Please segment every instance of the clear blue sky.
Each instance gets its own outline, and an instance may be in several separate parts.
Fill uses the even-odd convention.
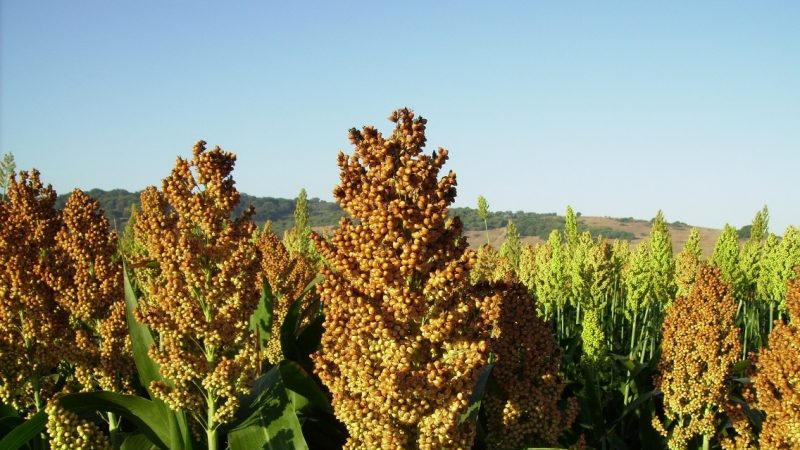
[[[75,187],[138,190],[167,176],[177,155],[189,156],[193,143],[200,138],[238,154],[235,176],[241,192],[291,198],[304,186],[312,197],[328,199],[339,176],[335,162],[338,150],[351,151],[346,130],[369,124],[390,131],[387,114],[405,105],[429,119],[429,152],[440,146],[450,149],[448,168],[458,173],[458,206],[473,206],[478,195],[486,196],[492,209],[562,213],[568,203],[585,215],[651,218],[660,207],[669,219],[702,226],[745,225],[765,202],[770,208],[773,232],[800,221],[800,2],[415,2],[354,2],[42,1],[2,0],[0,83],[0,153],[13,152],[19,168],[35,167],[62,194]]]

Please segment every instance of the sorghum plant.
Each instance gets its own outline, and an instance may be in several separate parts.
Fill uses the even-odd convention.
[[[520,448],[539,445],[558,446],[563,433],[570,428],[578,413],[578,406],[575,398],[570,398],[563,407],[559,405],[565,385],[559,376],[561,353],[551,333],[551,326],[537,315],[535,302],[524,286],[518,283],[504,283],[495,285],[482,286],[490,297],[497,316],[492,329],[491,351],[496,357],[492,375],[497,382],[498,390],[486,394],[485,403],[488,420],[488,441],[490,448]]]
[[[141,195],[141,211],[136,217],[135,238],[146,249],[140,260],[146,263],[136,275],[143,294],[136,315],[136,319],[152,328],[158,341],[150,350],[150,355],[161,367],[161,373],[167,382],[153,382],[150,388],[173,409],[187,411],[206,432],[209,449],[217,448],[217,428],[232,419],[239,403],[239,395],[246,392],[259,366],[256,336],[249,329],[249,320],[257,305],[261,286],[258,251],[252,238],[255,230],[252,207],[233,221],[231,215],[240,198],[231,176],[236,156],[219,148],[208,151],[201,140],[194,147],[192,160],[178,159],[172,172],[163,182],[161,190],[149,186]]]
[[[653,420],[653,426],[668,438],[670,449],[685,449],[691,440],[702,436],[707,445],[715,436],[729,403],[727,398],[734,366],[741,352],[739,337],[740,332],[734,323],[736,308],[729,285],[721,281],[722,276],[719,268],[704,266],[699,271],[694,288],[689,296],[678,298],[667,312],[663,325],[662,355],[658,365],[660,373],[656,378],[656,385],[664,394],[664,414],[670,429],[657,417]]]
[[[21,171],[18,177],[9,178],[8,199],[0,203],[0,314],[0,400],[15,407],[20,412],[29,413],[42,410],[50,397],[54,394],[56,369],[64,357],[73,354],[73,333],[69,323],[69,315],[56,301],[57,294],[48,281],[56,277],[52,254],[60,224],[59,212],[55,209],[56,193],[49,185],[45,187],[40,180],[38,171],[29,172]]]
[[[320,351],[315,356],[316,372],[332,393],[335,413],[349,430],[348,449],[469,449],[475,434],[474,421],[458,425],[478,376],[488,357],[487,320],[480,311],[490,311],[487,297],[472,294],[467,278],[473,253],[468,251],[460,220],[448,218],[448,206],[454,201],[456,178],[452,171],[441,179],[437,177],[449,154],[442,148],[429,155],[423,153],[426,120],[403,108],[389,117],[397,126],[388,138],[372,127],[350,130],[350,139],[356,150],[351,156],[339,153],[340,182],[334,191],[334,198],[354,220],[343,218],[330,243],[314,234],[315,243],[331,266],[322,268],[323,279],[318,288],[325,310],[325,328]]]
[[[768,348],[762,348],[756,359],[756,368],[753,380],[757,396],[756,406],[765,412],[766,416],[760,436],[760,446],[764,449],[790,449],[800,447],[800,380],[798,376],[800,372],[800,266],[795,271],[795,279],[789,282],[787,288],[786,306],[791,320],[787,325],[779,321],[770,335]]]
[[[291,254],[280,240],[270,230],[264,230],[257,239],[257,243],[261,256],[261,274],[268,282],[274,297],[272,309],[273,316],[270,337],[264,350],[266,359],[272,364],[276,364],[282,360],[283,356],[280,343],[280,327],[284,320],[292,303],[300,297],[304,290],[317,274],[310,262],[299,253]]]

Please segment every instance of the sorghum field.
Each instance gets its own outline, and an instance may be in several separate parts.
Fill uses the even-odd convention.
[[[251,209],[233,217],[240,198],[234,182],[234,154],[198,141],[188,158],[179,158],[160,186],[147,188],[123,232],[115,233],[95,200],[76,189],[63,209],[55,209],[56,194],[36,169],[13,174],[0,209],[0,449],[515,449],[538,448],[658,449],[800,449],[800,229],[791,226],[779,236],[769,232],[767,208],[755,214],[749,239],[741,243],[734,228],[725,228],[710,259],[702,259],[697,231],[676,255],[663,213],[656,214],[648,240],[634,247],[579,232],[575,215],[568,207],[565,231],[554,231],[545,245],[523,246],[512,222],[501,249],[469,250],[460,220],[447,214],[456,196],[456,174],[441,172],[450,155],[446,149],[425,152],[426,120],[403,108],[390,114],[395,128],[388,136],[371,127],[349,130],[352,153],[338,155],[340,181],[332,193],[348,216],[329,237],[310,231],[304,195],[298,198],[294,227],[281,238],[254,223]]]

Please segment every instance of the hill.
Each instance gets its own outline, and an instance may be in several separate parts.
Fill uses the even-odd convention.
[[[487,219],[489,231],[489,242],[497,248],[503,243],[507,220],[513,220],[525,242],[529,243],[544,242],[553,229],[564,230],[565,218],[555,213],[544,213],[500,211],[490,213]],[[580,231],[588,230],[594,236],[603,236],[609,239],[621,239],[630,241],[633,246],[649,234],[650,221],[629,218],[587,217],[577,214]],[[257,197],[242,193],[240,204],[235,213],[239,214],[248,205],[255,206],[255,220],[261,227],[267,220],[272,221],[272,228],[279,236],[292,225],[295,200],[269,197]],[[132,204],[138,205],[140,192],[131,192],[120,189],[109,190],[92,189],[86,193],[99,201],[112,225],[121,230],[129,218]],[[308,201],[310,223],[312,227],[329,229],[336,226],[344,214],[337,204],[311,197]],[[485,224],[475,208],[451,208],[451,216],[459,216],[464,224],[466,237],[474,248],[486,242]],[[668,226],[672,235],[674,252],[678,252],[688,237],[691,227],[681,222],[674,222]],[[710,255],[721,229],[699,228],[703,253]],[[70,194],[63,194],[58,197],[57,207],[62,208]]]

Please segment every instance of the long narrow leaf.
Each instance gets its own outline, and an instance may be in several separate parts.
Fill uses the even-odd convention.
[[[267,449],[274,450],[308,450],[307,444],[302,433],[301,425],[286,391],[281,375],[280,368],[276,366],[256,381],[252,394],[245,400],[249,401],[244,408],[248,413],[236,428],[229,431],[227,435],[230,450]]]
[[[147,391],[150,397],[163,412],[163,417],[168,425],[168,431],[169,435],[166,442],[170,443],[170,448],[191,449],[192,445],[191,435],[185,414],[171,411],[163,401],[159,400],[150,389],[150,384],[154,381],[161,381],[168,385],[172,384],[170,380],[163,378],[160,373],[160,365],[151,359],[147,351],[155,344],[150,328],[136,320],[134,312],[138,306],[138,302],[129,279],[126,267],[123,267],[126,310],[126,315],[132,346],[132,351],[140,382]]]
[[[16,450],[25,445],[44,431],[47,419],[47,415],[44,411],[40,411],[20,425],[17,426],[0,440],[0,449],[5,450]]]
[[[280,329],[280,340],[281,348],[284,358],[290,360],[299,361],[303,358],[298,349],[296,341],[296,336],[299,325],[302,302],[304,297],[302,295],[292,303],[285,317]]]
[[[494,366],[492,363],[482,369],[470,398],[468,409],[463,413],[459,419],[459,424],[462,424],[478,415],[485,392],[488,381]]]
[[[151,442],[161,448],[174,448],[172,441],[168,424],[171,411],[164,409],[159,403],[137,396],[102,391],[96,392],[68,394],[59,398],[59,402],[64,408],[79,414],[92,411],[112,412],[119,415],[137,427],[139,431],[146,435]]]
[[[250,329],[256,332],[259,337],[259,349],[263,350],[267,344],[272,333],[273,309],[275,298],[268,280],[264,279],[261,296],[257,308],[252,315],[250,319]]]
[[[132,346],[132,352],[139,376],[140,383],[149,393],[151,398],[155,398],[153,394],[150,390],[150,384],[154,381],[164,381],[160,374],[160,366],[150,358],[148,351],[155,343],[149,328],[145,325],[138,322],[135,317],[134,312],[138,306],[138,301],[130,283],[126,268],[124,268],[124,288],[126,307],[126,315]]]
[[[333,410],[327,397],[312,378],[301,366],[294,362],[284,360],[279,365],[280,374],[288,395],[296,412],[300,414],[308,413],[316,409],[326,413],[332,414]]]
[[[147,436],[141,433],[135,433],[126,437],[121,445],[119,450],[157,450],[159,447],[154,444]]]

